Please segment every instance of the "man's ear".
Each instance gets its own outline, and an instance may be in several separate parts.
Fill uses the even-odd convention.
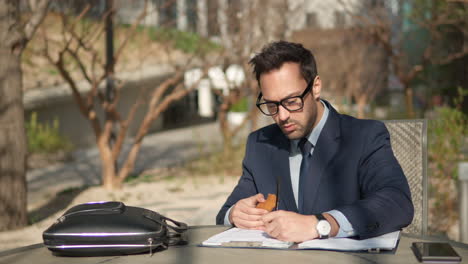
[[[312,93],[315,100],[318,100],[320,98],[321,90],[322,86],[320,77],[317,75],[314,80],[312,89]]]

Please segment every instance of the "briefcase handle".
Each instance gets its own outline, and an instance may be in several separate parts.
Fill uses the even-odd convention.
[[[116,214],[120,214],[124,211],[126,207],[124,203],[115,201],[109,202],[93,202],[77,205],[73,207],[66,211],[62,217],[63,218],[80,215],[93,215]]]
[[[181,233],[185,232],[188,228],[187,224],[182,222],[177,221],[162,215],[160,216],[165,220],[167,227],[168,227],[179,233]],[[166,222],[167,221],[169,221],[173,223],[175,225],[171,225]]]
[[[182,233],[186,231],[188,228],[187,224],[182,222],[177,221],[162,215],[156,212],[149,210],[145,210],[144,214],[143,212],[144,217],[145,217],[160,224],[173,230],[178,233]],[[175,225],[168,224],[167,221],[171,222]]]

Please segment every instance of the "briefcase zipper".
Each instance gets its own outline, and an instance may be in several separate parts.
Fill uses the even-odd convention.
[[[123,236],[143,236],[154,235],[158,235],[162,232],[161,231],[158,231],[154,232],[126,232],[114,233],[110,232],[92,233],[84,233],[86,232],[80,233],[44,233],[44,235],[53,237],[56,236],[62,236],[83,237],[102,237]]]
[[[153,239],[152,238],[148,238],[148,240],[150,251],[150,256],[151,258],[153,254],[152,251],[152,247]]]
[[[146,244],[97,244],[85,244],[81,245],[46,245],[47,248],[56,249],[71,249],[90,248],[112,248],[133,247],[147,247],[150,245]],[[163,246],[165,247],[165,245],[161,243],[160,245],[156,244],[152,245],[152,247]]]

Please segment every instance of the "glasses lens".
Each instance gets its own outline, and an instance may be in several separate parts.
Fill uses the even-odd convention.
[[[272,115],[276,114],[276,113],[278,109],[277,105],[274,103],[261,103],[263,104],[259,104],[259,107],[262,112],[266,115]]]
[[[295,111],[300,110],[303,106],[303,101],[301,97],[291,97],[293,98],[288,98],[283,100],[281,103],[284,107],[290,111]]]

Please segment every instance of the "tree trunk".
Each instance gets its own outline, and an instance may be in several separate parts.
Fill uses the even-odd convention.
[[[19,18],[16,13],[17,1],[0,1],[0,117],[0,231],[10,229],[21,227],[27,225],[27,193],[25,172],[26,170],[26,154],[27,150],[24,123],[24,117],[22,97],[22,82],[20,62],[21,51],[13,46],[14,38],[17,38]]]
[[[358,110],[357,115],[358,118],[363,119],[366,117],[365,112],[365,107],[367,103],[367,96],[365,93],[358,96],[356,101],[357,101]]]
[[[414,118],[415,116],[413,105],[413,90],[410,86],[406,85],[405,88],[405,92],[406,106],[407,114],[408,118]]]
[[[110,190],[115,189],[115,181],[117,181],[116,176],[115,160],[110,149],[108,145],[107,138],[101,136],[98,140],[98,147],[101,161],[102,179],[102,185],[106,188],[104,189]]]
[[[225,102],[220,105],[218,112],[218,116],[220,128],[223,139],[223,157],[228,159],[231,155],[232,151],[232,134],[230,131],[230,129],[227,116],[230,105]]]

